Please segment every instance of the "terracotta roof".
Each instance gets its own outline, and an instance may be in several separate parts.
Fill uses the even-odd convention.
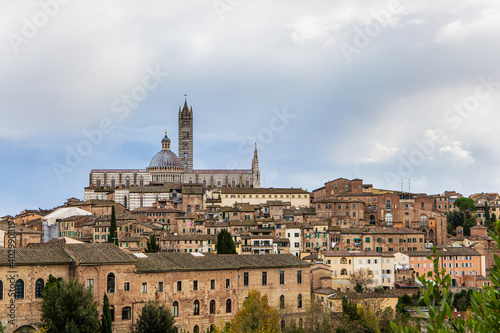
[[[152,253],[147,254],[148,258],[138,260],[136,267],[137,272],[183,271],[235,269],[250,268],[263,268],[286,267],[308,268],[310,264],[290,254],[240,255],[218,255],[209,253],[196,256],[189,253]]]
[[[14,225],[14,230],[16,234],[20,233],[27,234],[42,234],[42,232],[33,229],[18,225]],[[0,229],[5,231],[7,232],[11,227],[11,226],[4,224],[0,224]]]
[[[66,244],[64,247],[67,253],[81,265],[92,264],[121,264],[134,263],[135,259],[121,250],[121,249],[112,243],[95,243],[91,244]]]
[[[222,188],[221,191],[222,194],[309,194],[309,192],[305,190],[296,188]]]
[[[112,173],[123,172],[127,172],[136,173],[134,172],[142,173],[146,173],[146,170],[144,169],[93,169],[89,172],[94,173]]]
[[[73,261],[72,260],[69,255],[65,252],[61,246],[43,245],[45,246],[36,246],[24,248],[16,248],[14,255],[14,265],[32,265],[34,264],[39,265],[68,264]],[[0,266],[5,266],[10,265],[8,254],[9,249],[1,248],[0,251]]]

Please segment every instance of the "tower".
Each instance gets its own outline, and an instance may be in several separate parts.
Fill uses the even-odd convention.
[[[258,158],[257,145],[258,144],[255,144],[254,157],[253,155],[252,164],[253,186],[253,188],[259,188],[261,187],[260,182],[260,174]]]
[[[186,98],[183,108],[179,107],[178,123],[179,129],[178,134],[179,132],[179,158],[182,166],[186,169],[193,169],[193,115],[192,106],[188,109],[187,100]]]

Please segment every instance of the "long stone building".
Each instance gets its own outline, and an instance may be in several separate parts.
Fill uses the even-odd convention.
[[[194,121],[193,107],[189,108],[186,100],[182,109],[179,106],[178,121],[178,130],[179,134],[178,145],[178,157],[171,149],[171,141],[167,135],[167,130],[161,142],[161,149],[151,160],[149,166],[144,169],[94,169],[90,171],[89,186],[85,188],[84,196],[85,200],[100,199],[112,199],[129,209],[135,209],[141,207],[151,207],[153,203],[159,199],[168,199],[174,196],[173,189],[167,185],[178,184],[202,184],[204,188],[221,188],[225,187],[240,188],[260,188],[260,175],[257,146],[255,148],[251,168],[247,169],[193,169]],[[157,186],[165,186],[159,191]],[[139,195],[133,193],[143,193]]]
[[[306,305],[310,302],[311,286],[310,264],[290,254],[250,255],[228,255],[177,253],[153,253],[133,255],[126,253],[111,243],[95,244],[76,244],[54,245],[42,244],[27,248],[17,248],[12,262],[9,261],[8,249],[0,249],[0,307],[9,311],[0,311],[0,320],[7,328],[7,332],[24,332],[39,328],[43,288],[51,275],[57,278],[67,279],[75,277],[94,293],[101,312],[104,294],[108,294],[113,322],[113,332],[131,332],[142,308],[147,301],[152,300],[170,308],[175,317],[175,326],[187,332],[204,332],[213,325],[218,326],[231,319],[241,308],[244,300],[250,290],[258,290],[263,294],[267,294],[271,306],[283,309],[282,325],[299,324],[303,322]],[[7,307],[14,303],[14,311]]]

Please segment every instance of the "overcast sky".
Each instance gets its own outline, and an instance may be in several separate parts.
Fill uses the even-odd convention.
[[[22,209],[53,208],[71,197],[83,198],[83,188],[87,186],[90,168],[145,168],[158,150],[166,128],[177,154],[177,112],[186,97],[194,112],[194,168],[250,168],[253,143],[258,145],[261,171],[266,187],[299,187],[312,190],[335,178],[361,178],[379,188],[401,189],[401,177],[406,191],[410,178],[412,192],[439,193],[452,189],[467,195],[481,191],[496,192],[500,190],[500,146],[496,142],[500,127],[500,2],[476,0],[326,1],[213,0],[193,1],[69,0],[1,1],[0,5],[0,216],[19,213]]]

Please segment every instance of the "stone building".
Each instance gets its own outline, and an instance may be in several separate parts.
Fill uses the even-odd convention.
[[[146,169],[94,169],[90,171],[89,186],[85,188],[84,196],[85,200],[99,199],[103,200],[111,199],[129,209],[135,209],[141,207],[152,207],[154,203],[161,199],[173,199],[175,196],[172,189],[172,184],[201,184],[203,188],[226,187],[260,188],[260,174],[257,149],[256,145],[250,169],[212,169],[198,170],[193,168],[193,147],[194,143],[193,112],[192,107],[188,108],[186,99],[183,109],[179,108],[179,150],[179,158],[171,149],[171,142],[165,130],[165,135],[161,142],[161,150],[154,156]]]
[[[8,311],[0,311],[0,319],[9,331],[38,328],[42,300],[41,292],[50,275],[64,279],[75,277],[94,293],[100,312],[102,308],[104,294],[108,294],[114,332],[131,332],[141,310],[147,301],[152,300],[170,308],[175,317],[176,326],[188,332],[204,332],[212,326],[231,320],[241,308],[244,300],[250,290],[258,290],[263,294],[267,294],[272,307],[285,307],[290,315],[282,319],[286,325],[305,316],[306,307],[310,300],[310,268],[308,263],[290,254],[250,255],[226,255],[178,253],[128,254],[111,243],[96,244],[71,244],[55,245],[39,244],[35,247],[16,249],[13,269],[10,264],[7,249],[0,249],[0,306],[5,309],[14,300],[16,321],[8,325]],[[7,279],[13,270],[16,276],[13,281]],[[11,281],[15,290],[15,294],[9,295]]]

